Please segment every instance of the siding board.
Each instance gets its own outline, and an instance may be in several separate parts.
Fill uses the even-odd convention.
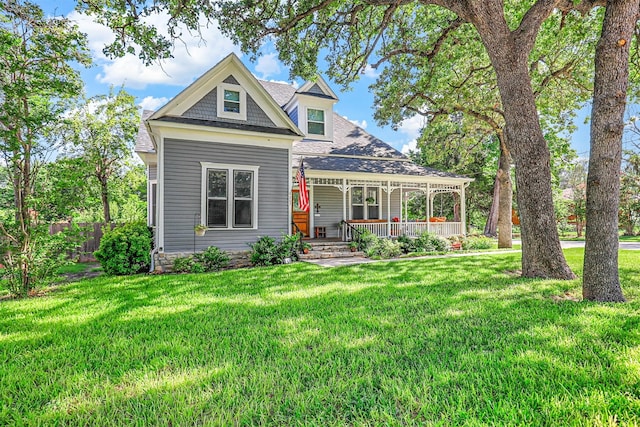
[[[207,142],[166,139],[164,143],[165,156],[164,179],[164,252],[191,251],[194,247],[194,225],[200,213],[201,193],[201,162],[208,162],[259,166],[258,177],[258,230],[208,230],[204,237],[195,237],[196,251],[205,249],[213,244],[224,250],[243,250],[248,249],[247,243],[254,243],[259,236],[267,235],[277,238],[288,231],[288,151],[284,149],[227,144],[216,142]]]

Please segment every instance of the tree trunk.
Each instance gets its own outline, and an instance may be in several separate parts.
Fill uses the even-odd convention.
[[[501,142],[499,166],[497,177],[500,185],[499,190],[499,203],[498,226],[498,248],[512,248],[512,199],[513,193],[510,173],[511,159],[509,152],[505,145]]]
[[[583,298],[587,300],[620,302],[625,300],[620,286],[618,270],[618,215],[623,124],[629,73],[628,69],[629,49],[640,5],[640,0],[608,0],[601,35],[596,50],[594,92],[592,111],[590,159],[587,180],[587,191],[586,214],[588,229],[586,236],[583,284]]]
[[[111,222],[110,211],[108,192],[108,183],[106,177],[98,177],[100,183],[101,189],[101,199],[103,207],[104,222],[107,224]]]
[[[521,222],[522,254],[522,276],[527,277],[539,277],[563,279],[572,279],[576,277],[568,266],[561,248],[556,223],[552,194],[550,164],[550,153],[539,123],[534,94],[531,86],[527,63],[527,52],[522,52],[510,39],[504,41],[507,47],[495,40],[491,46],[485,43],[495,69],[501,98],[505,115],[506,145],[513,157],[516,169],[517,198]]]
[[[488,237],[497,237],[498,217],[500,195],[500,185],[498,177],[499,169],[498,170],[494,183],[493,195],[492,202],[483,234]]]

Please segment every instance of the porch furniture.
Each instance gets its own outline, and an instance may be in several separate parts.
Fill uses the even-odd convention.
[[[327,237],[326,230],[326,226],[315,226],[314,229],[314,234],[315,238],[325,238]]]

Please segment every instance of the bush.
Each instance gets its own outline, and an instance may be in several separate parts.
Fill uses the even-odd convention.
[[[194,259],[195,263],[200,264],[205,272],[217,271],[229,265],[230,258],[227,253],[214,246],[210,246],[204,251],[200,253],[194,254]]]
[[[254,243],[248,245],[251,247],[252,251],[250,258],[251,263],[258,266],[264,266],[273,265],[281,263],[279,260],[278,246],[274,238],[267,236],[262,236]]]
[[[29,292],[37,286],[41,287],[50,284],[58,278],[57,270],[62,266],[72,263],[69,254],[79,246],[83,238],[81,229],[75,224],[53,235],[49,235],[49,226],[45,224],[34,225],[29,230],[29,240],[27,245],[18,245],[14,240],[7,238],[5,234],[14,235],[21,232],[15,223],[5,222],[3,232],[5,236],[0,241],[0,253],[4,254],[1,261],[3,265],[1,285],[7,288],[13,296],[27,296]]]
[[[478,236],[474,237],[470,237],[463,239],[462,244],[462,248],[466,250],[484,249],[488,249],[492,248],[494,243],[492,239],[484,236]]]
[[[193,256],[188,256],[186,257],[179,257],[175,258],[174,263],[173,261],[172,271],[176,273],[187,273],[191,272],[194,264]]]
[[[172,271],[176,273],[200,273],[217,271],[227,266],[228,266],[230,258],[227,253],[214,246],[211,246],[202,252],[191,256],[183,257],[177,257],[173,263]]]
[[[134,274],[148,270],[150,263],[150,254],[152,247],[152,232],[144,223],[138,222],[125,225],[106,232],[101,240],[99,250],[94,255],[101,265],[106,274],[111,275],[125,275]]]
[[[277,243],[274,238],[267,236],[260,237],[255,243],[249,245],[252,251],[250,258],[251,263],[258,266],[264,266],[282,264],[287,257],[293,260],[298,260],[299,235],[283,235],[281,241]]]
[[[392,258],[399,256],[402,252],[401,244],[398,242],[390,239],[382,238],[378,238],[366,251],[366,255],[369,257]]]
[[[359,233],[355,234],[353,240],[357,242],[358,250],[365,251],[369,248],[376,244],[379,239],[377,236],[367,229],[363,227],[357,227]]]
[[[412,252],[416,252],[416,246],[415,241],[416,239],[409,237],[405,235],[400,235],[397,240],[403,253],[407,254]]]
[[[415,240],[416,251],[423,252],[446,252],[450,250],[450,245],[449,241],[445,238],[429,232],[424,232]]]

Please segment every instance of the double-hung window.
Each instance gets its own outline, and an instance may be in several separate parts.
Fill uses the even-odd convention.
[[[325,117],[324,110],[321,110],[309,108],[307,110],[307,128],[308,134],[321,135],[325,135]]]
[[[257,228],[257,194],[258,166],[216,164],[212,163],[201,163],[203,178],[203,196],[201,217],[206,220],[206,227],[211,228],[229,229],[242,228]]]
[[[246,121],[247,119],[247,98],[246,91],[239,85],[227,83],[220,83],[217,87],[217,117]]]

